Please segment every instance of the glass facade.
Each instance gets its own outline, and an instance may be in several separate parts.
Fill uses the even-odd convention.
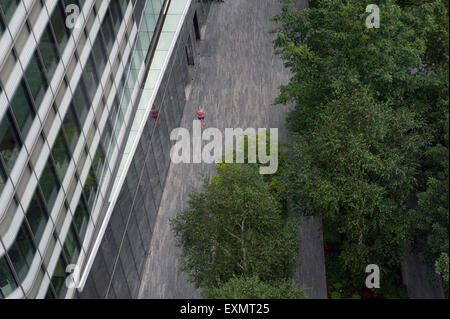
[[[4,115],[2,120],[0,123],[0,155],[2,163],[2,170],[9,171],[11,170],[17,158],[19,152],[22,145],[21,139],[19,138],[18,133],[13,123],[13,118],[9,110],[7,110]]]
[[[144,58],[150,46],[151,35],[163,5],[164,0],[117,0],[111,1],[79,0],[60,0],[53,4],[47,1],[0,0],[0,44],[10,35],[18,40],[1,49],[8,53],[0,59],[0,298],[16,297],[23,298],[36,291],[37,297],[64,298],[69,295],[65,283],[67,265],[76,263],[88,253],[103,202],[109,198],[104,186],[114,182],[114,169],[120,161],[119,149],[126,141],[126,130],[132,120],[139,74],[144,69]],[[75,4],[80,8],[82,29],[66,27],[67,6]],[[146,37],[138,36],[143,25],[145,25]],[[35,28],[38,23],[43,28]]]

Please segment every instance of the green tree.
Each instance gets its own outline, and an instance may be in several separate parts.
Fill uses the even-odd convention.
[[[189,208],[172,220],[173,228],[178,244],[182,249],[181,262],[183,271],[187,272],[197,287],[211,288],[229,280],[235,276],[243,275],[247,276],[258,275],[261,280],[268,281],[289,277],[296,258],[298,247],[297,237],[298,229],[298,221],[287,217],[280,204],[271,192],[269,186],[260,174],[256,165],[248,164],[217,164],[217,176],[209,180],[205,180],[203,192],[195,191],[190,194]]]
[[[227,282],[216,287],[207,290],[203,293],[203,297],[210,299],[300,299],[305,298],[304,292],[296,286],[295,282],[291,279],[282,279],[270,282],[261,281],[258,276],[246,277],[242,276],[240,277],[234,277]]]
[[[269,185],[271,193],[273,194],[282,205],[284,210],[287,210],[288,191],[288,185],[284,183],[284,178],[288,172],[289,154],[287,151],[291,148],[290,144],[280,140],[274,141],[270,139],[270,132],[266,130],[265,143],[265,151],[266,155],[271,153],[270,147],[272,143],[276,143],[278,150],[278,170],[273,174],[268,174],[263,176],[263,178]],[[266,164],[262,164],[259,160],[259,150],[260,144],[264,147],[264,143],[260,140],[259,134],[245,134],[244,137],[239,144],[238,150],[232,150],[234,162],[236,162],[237,152],[242,153],[245,163],[249,164],[249,151],[253,150],[255,153],[257,158],[256,165],[259,167],[268,165]],[[225,157],[224,155],[221,162],[225,162]],[[271,146],[274,148],[275,144]]]
[[[418,203],[416,208],[412,210],[413,248],[422,253],[425,262],[431,265],[444,253],[449,254],[449,232],[448,228],[449,222],[449,162],[448,133],[448,112],[444,127],[446,131],[443,145],[438,144],[427,151],[425,156],[427,159],[427,168],[423,175],[426,180],[426,186],[424,191],[418,193]]]
[[[412,237],[414,246],[429,252],[434,259],[444,250],[448,251],[448,195],[448,174],[442,167],[448,164],[448,143],[444,127],[448,125],[448,0],[383,0],[378,2],[381,16],[381,28],[367,28],[365,7],[372,1],[348,0],[314,0],[309,9],[300,12],[294,9],[292,1],[281,0],[285,5],[281,13],[273,19],[281,25],[273,31],[276,36],[274,47],[292,73],[289,83],[281,86],[276,103],[292,103],[296,106],[287,118],[290,131],[298,136],[294,146],[295,155],[292,174],[294,194],[299,208],[305,213],[321,213],[328,224],[336,223],[338,230],[346,237],[342,257],[355,276],[369,256],[383,265],[395,265],[401,257],[401,249]],[[419,200],[418,209],[407,213],[405,202],[414,198],[416,193]],[[376,118],[378,123],[367,121]]]
[[[314,214],[321,213],[326,223],[333,226],[343,237],[343,249],[340,256],[355,285],[363,285],[366,265],[373,263],[379,265],[381,269],[395,267],[400,263],[405,242],[408,238],[409,221],[405,203],[414,187],[415,183],[414,173],[416,166],[412,154],[417,151],[420,140],[413,132],[416,124],[413,115],[406,110],[394,110],[377,101],[367,89],[359,89],[350,94],[341,94],[339,98],[321,106],[312,124],[314,130],[296,134],[290,180],[295,207],[305,214]]]
[[[449,283],[449,259],[448,254],[444,253],[442,253],[438,260],[437,259],[435,263],[436,273],[442,276],[443,281],[444,285],[447,295],[448,295]]]
[[[449,33],[449,0],[397,0],[396,3],[405,11],[410,11],[411,13],[419,18],[415,27],[417,33],[425,40],[426,50],[426,55],[423,61],[423,65],[428,67],[429,70],[436,69],[437,66],[448,63]]]
[[[351,90],[361,85],[367,86],[375,92],[374,97],[383,102],[398,107],[408,105],[408,99],[421,84],[422,75],[411,71],[423,64],[421,59],[426,52],[425,39],[419,37],[414,27],[421,20],[410,11],[403,10],[392,1],[386,0],[377,2],[381,13],[381,27],[369,29],[365,24],[366,16],[365,8],[372,1],[350,0],[317,0],[313,8],[297,12],[288,4],[292,1],[282,0],[286,4],[283,8],[282,13],[273,19],[281,25],[274,32],[277,36],[274,42],[277,53],[281,55],[286,67],[291,70],[292,77],[289,83],[280,87],[281,93],[275,103],[295,102],[296,107],[295,112],[288,118],[291,130],[298,131],[309,127],[310,117],[315,115],[317,106],[332,98],[335,93]]]

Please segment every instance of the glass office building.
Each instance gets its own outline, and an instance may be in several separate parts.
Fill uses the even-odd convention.
[[[105,212],[110,210],[112,194],[122,192],[121,174],[125,179],[124,162],[134,139],[141,136],[132,130],[136,125],[135,119],[144,116],[138,110],[143,94],[153,92],[142,84],[152,70],[148,68],[154,58],[158,58],[155,36],[165,41],[157,29],[170,0],[0,0],[0,298],[73,298],[77,291],[66,286],[67,266],[71,264],[86,265],[105,218]],[[176,0],[170,6],[183,2],[183,9],[187,1]],[[159,135],[169,136],[167,127]],[[163,150],[167,160],[168,143]],[[175,37],[175,32],[167,32],[166,36]],[[175,110],[169,110],[175,122]]]

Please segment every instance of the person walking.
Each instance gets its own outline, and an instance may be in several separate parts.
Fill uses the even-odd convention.
[[[199,121],[200,119],[201,123],[201,124],[202,129],[205,125],[205,114],[203,109],[200,105],[197,110],[197,116]]]
[[[151,117],[155,120],[155,124],[156,124],[158,116],[158,112],[159,113],[157,109],[153,106],[151,109],[150,114],[151,112]]]

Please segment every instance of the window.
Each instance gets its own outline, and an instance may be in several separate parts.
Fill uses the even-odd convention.
[[[89,106],[86,95],[83,83],[81,82],[84,82],[80,80],[73,96],[73,100],[72,101],[77,115],[80,122],[80,123],[84,123],[85,120],[89,110]]]
[[[39,42],[39,50],[42,57],[47,74],[48,79],[51,79],[57,66],[59,61],[59,57],[57,51],[56,45],[55,45],[51,31],[48,26],[44,31],[44,32]]]
[[[65,24],[65,12],[62,6],[61,2],[58,1],[58,5],[55,8],[51,17],[51,22],[56,39],[58,49],[61,55],[62,55],[70,34],[68,29]]]
[[[44,70],[40,62],[36,51],[30,61],[26,69],[25,73],[25,77],[30,88],[31,93],[33,97],[37,110],[40,104],[41,103],[47,89],[48,85],[47,81],[45,77]]]
[[[92,53],[94,58],[98,73],[102,75],[107,60],[106,55],[104,49],[105,48],[103,44],[101,33],[99,32],[96,39],[93,44]]]
[[[111,22],[111,18],[110,11],[107,11],[107,12],[102,23],[102,25],[100,29],[103,33],[105,44],[106,52],[110,52],[114,43],[115,39],[114,30],[113,26]]]
[[[0,39],[1,37],[2,36],[5,29],[3,22],[3,20],[0,14]]]
[[[114,32],[116,35],[121,25],[122,13],[120,7],[120,5],[118,1],[112,1],[110,4],[111,15],[113,23],[114,28]]]
[[[113,125],[114,126],[117,116],[121,111],[120,111],[119,107],[119,103],[116,95],[112,103],[111,108],[111,109],[109,117],[110,120]]]
[[[109,145],[111,140],[112,134],[112,129],[110,124],[108,123],[110,122],[106,122],[102,136],[101,142],[105,150],[109,149]]]
[[[88,203],[88,207],[90,211],[91,210],[93,206],[97,191],[98,184],[95,175],[92,170],[92,168],[91,168],[87,177],[86,180],[85,184],[83,188],[83,192],[85,196]]]
[[[83,240],[85,235],[89,220],[89,213],[86,205],[83,198],[81,197],[77,206],[73,219],[78,235],[81,240]]]
[[[81,132],[79,123],[75,113],[74,110],[73,104],[71,104],[67,111],[67,112],[64,119],[62,127],[65,134],[67,138],[69,150],[71,154],[72,154],[76,146],[79,137]]]
[[[13,126],[11,116],[8,110],[4,115],[3,119],[0,122],[0,154],[6,166],[7,172],[11,171],[18,156],[21,147],[21,143],[18,135],[16,131]]]
[[[63,249],[69,263],[74,263],[77,261],[80,251],[81,247],[79,242],[78,241],[76,233],[73,227],[74,226],[71,226],[66,236],[64,243]]]
[[[31,100],[27,92],[25,83],[22,80],[17,89],[11,102],[11,108],[20,130],[24,140],[32,124],[35,115]]]
[[[128,5],[128,1],[126,0],[120,0],[120,3],[122,12],[126,12],[126,9]]]
[[[3,166],[0,162],[0,194],[3,189],[5,184],[6,184],[7,180],[7,176],[5,172],[4,171]]]
[[[126,114],[131,100],[131,94],[129,89],[125,89],[123,93],[123,97],[121,107],[122,114]],[[118,122],[114,128],[116,131],[116,139],[118,139],[119,134],[122,124],[123,123]]]
[[[100,179],[102,175],[102,171],[105,163],[106,157],[105,159],[105,154],[101,146],[101,144],[99,144],[96,152],[93,159],[92,167],[98,179]]]
[[[113,134],[114,133],[108,121],[107,121],[105,125],[104,130],[102,136],[101,142],[103,146],[103,148],[107,154],[107,160],[111,160],[113,152],[117,147],[117,144]]]
[[[0,258],[0,299],[6,297],[11,293],[17,288],[17,284],[13,276],[11,269],[8,264],[6,260],[5,256],[1,257]]]
[[[134,1],[133,4],[135,4],[135,6],[133,10],[133,16],[135,21],[139,24],[140,21],[144,12],[145,1],[137,1],[139,2]],[[153,2],[153,7],[156,7],[160,5]]]
[[[51,158],[49,158],[42,174],[39,181],[39,185],[41,186],[42,192],[46,201],[47,205],[49,211],[51,211],[55,202],[60,186],[56,175],[54,166]]]
[[[93,100],[95,93],[96,93],[99,82],[99,80],[95,71],[94,66],[93,60],[91,55],[87,61],[83,71],[82,77],[86,86],[87,92],[88,94],[89,104],[91,104]]]
[[[10,249],[8,253],[14,268],[21,283],[25,278],[31,265],[34,255],[36,249],[35,248],[27,227],[25,223],[22,223],[14,243]]]
[[[43,233],[48,220],[48,215],[41,195],[38,188],[37,188],[30,203],[30,205],[27,211],[26,216],[32,232],[34,236],[36,242],[40,242]]]
[[[67,291],[67,288],[65,284],[65,281],[67,273],[65,272],[66,266],[66,264],[63,259],[62,255],[61,255],[58,260],[57,264],[52,277],[51,282],[53,286],[57,296],[62,299]]]
[[[63,180],[70,161],[69,152],[65,139],[64,134],[61,129],[58,135],[52,148],[52,153],[55,163],[55,167],[58,174],[60,180]]]

